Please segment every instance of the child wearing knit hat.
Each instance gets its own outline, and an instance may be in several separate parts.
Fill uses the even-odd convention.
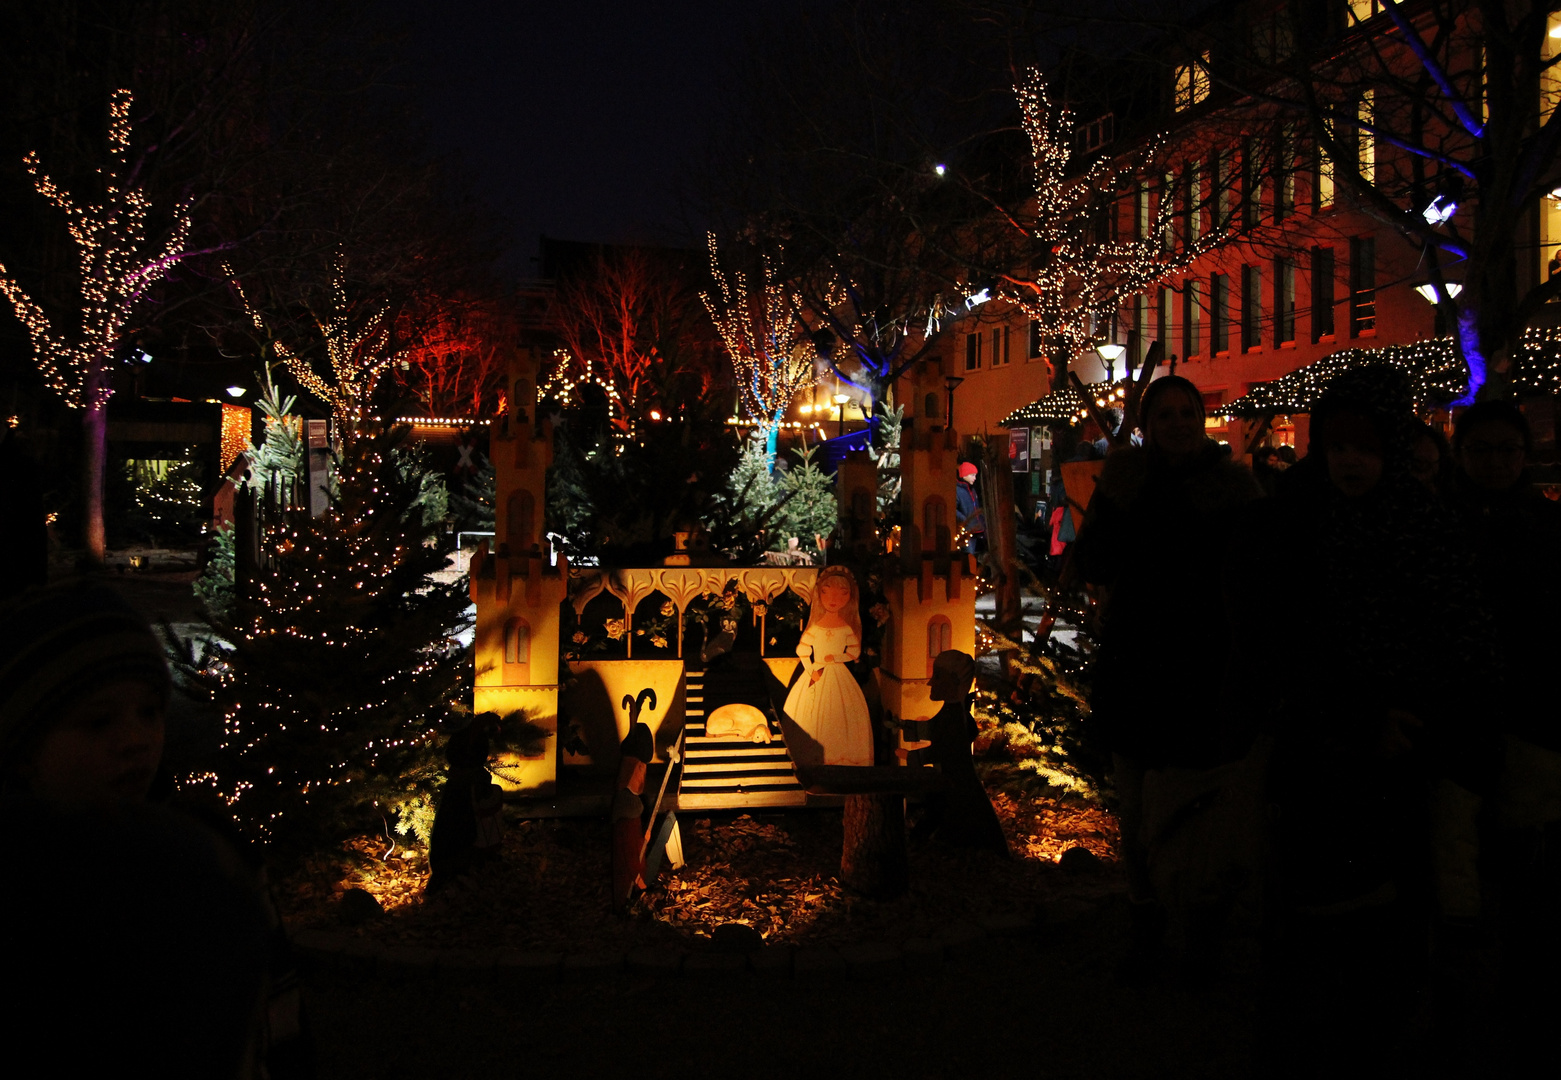
[[[132,804],[145,800],[161,758],[170,679],[161,643],[139,614],[109,588],[92,584],[74,584],[33,590],[0,606],[0,793],[33,797],[63,808],[102,808]]]

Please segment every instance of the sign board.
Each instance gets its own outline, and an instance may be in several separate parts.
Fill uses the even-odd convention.
[[[1009,431],[1009,458],[1012,470],[1016,473],[1026,473],[1030,471],[1030,433],[1028,428],[1020,428]]]

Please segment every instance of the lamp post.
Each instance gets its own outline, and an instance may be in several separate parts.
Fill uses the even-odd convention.
[[[953,429],[953,414],[954,390],[964,381],[964,377],[951,376],[945,376],[947,394],[946,427]]]
[[[1126,351],[1124,346],[1114,343],[1105,343],[1096,346],[1095,350],[1102,360],[1106,361],[1107,369],[1107,382],[1115,382],[1114,367],[1116,361],[1122,358]]]
[[[850,400],[849,395],[842,393],[834,395],[833,400],[838,409],[838,433],[839,437],[843,437],[844,433],[844,411],[846,403]]]
[[[1415,292],[1432,305],[1435,315],[1434,337],[1440,338],[1448,332],[1445,315],[1441,305],[1442,299],[1455,300],[1463,290],[1463,283],[1448,281],[1439,286],[1431,281],[1416,283],[1413,287]]]

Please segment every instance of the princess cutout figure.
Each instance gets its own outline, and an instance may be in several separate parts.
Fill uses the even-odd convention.
[[[783,706],[788,716],[823,749],[823,765],[873,766],[874,762],[872,727],[864,694],[845,664],[860,657],[862,647],[857,585],[851,571],[843,566],[830,566],[818,574],[808,625],[802,634],[797,651],[804,669],[793,685]]]

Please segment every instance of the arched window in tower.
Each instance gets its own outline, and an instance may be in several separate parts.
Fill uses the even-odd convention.
[[[938,496],[931,496],[924,500],[922,538],[923,550],[944,551],[951,545],[948,532],[946,506],[943,499]]]
[[[517,421],[528,422],[528,409],[533,397],[530,380],[522,378],[517,380],[514,385],[514,403]]]
[[[506,667],[517,666],[530,666],[530,626],[525,620],[517,617],[509,620],[505,627],[504,638],[504,662]]]
[[[927,631],[927,678],[932,678],[934,661],[939,654],[952,648],[952,628],[950,620],[945,616],[938,615],[929,620]]]
[[[520,490],[512,493],[508,499],[507,506],[505,541],[513,555],[523,555],[528,553],[535,542],[535,512],[533,495],[528,491]]]
[[[930,392],[925,395],[924,404],[924,416],[929,419],[939,419],[941,415],[941,404],[939,395],[935,392]]]

